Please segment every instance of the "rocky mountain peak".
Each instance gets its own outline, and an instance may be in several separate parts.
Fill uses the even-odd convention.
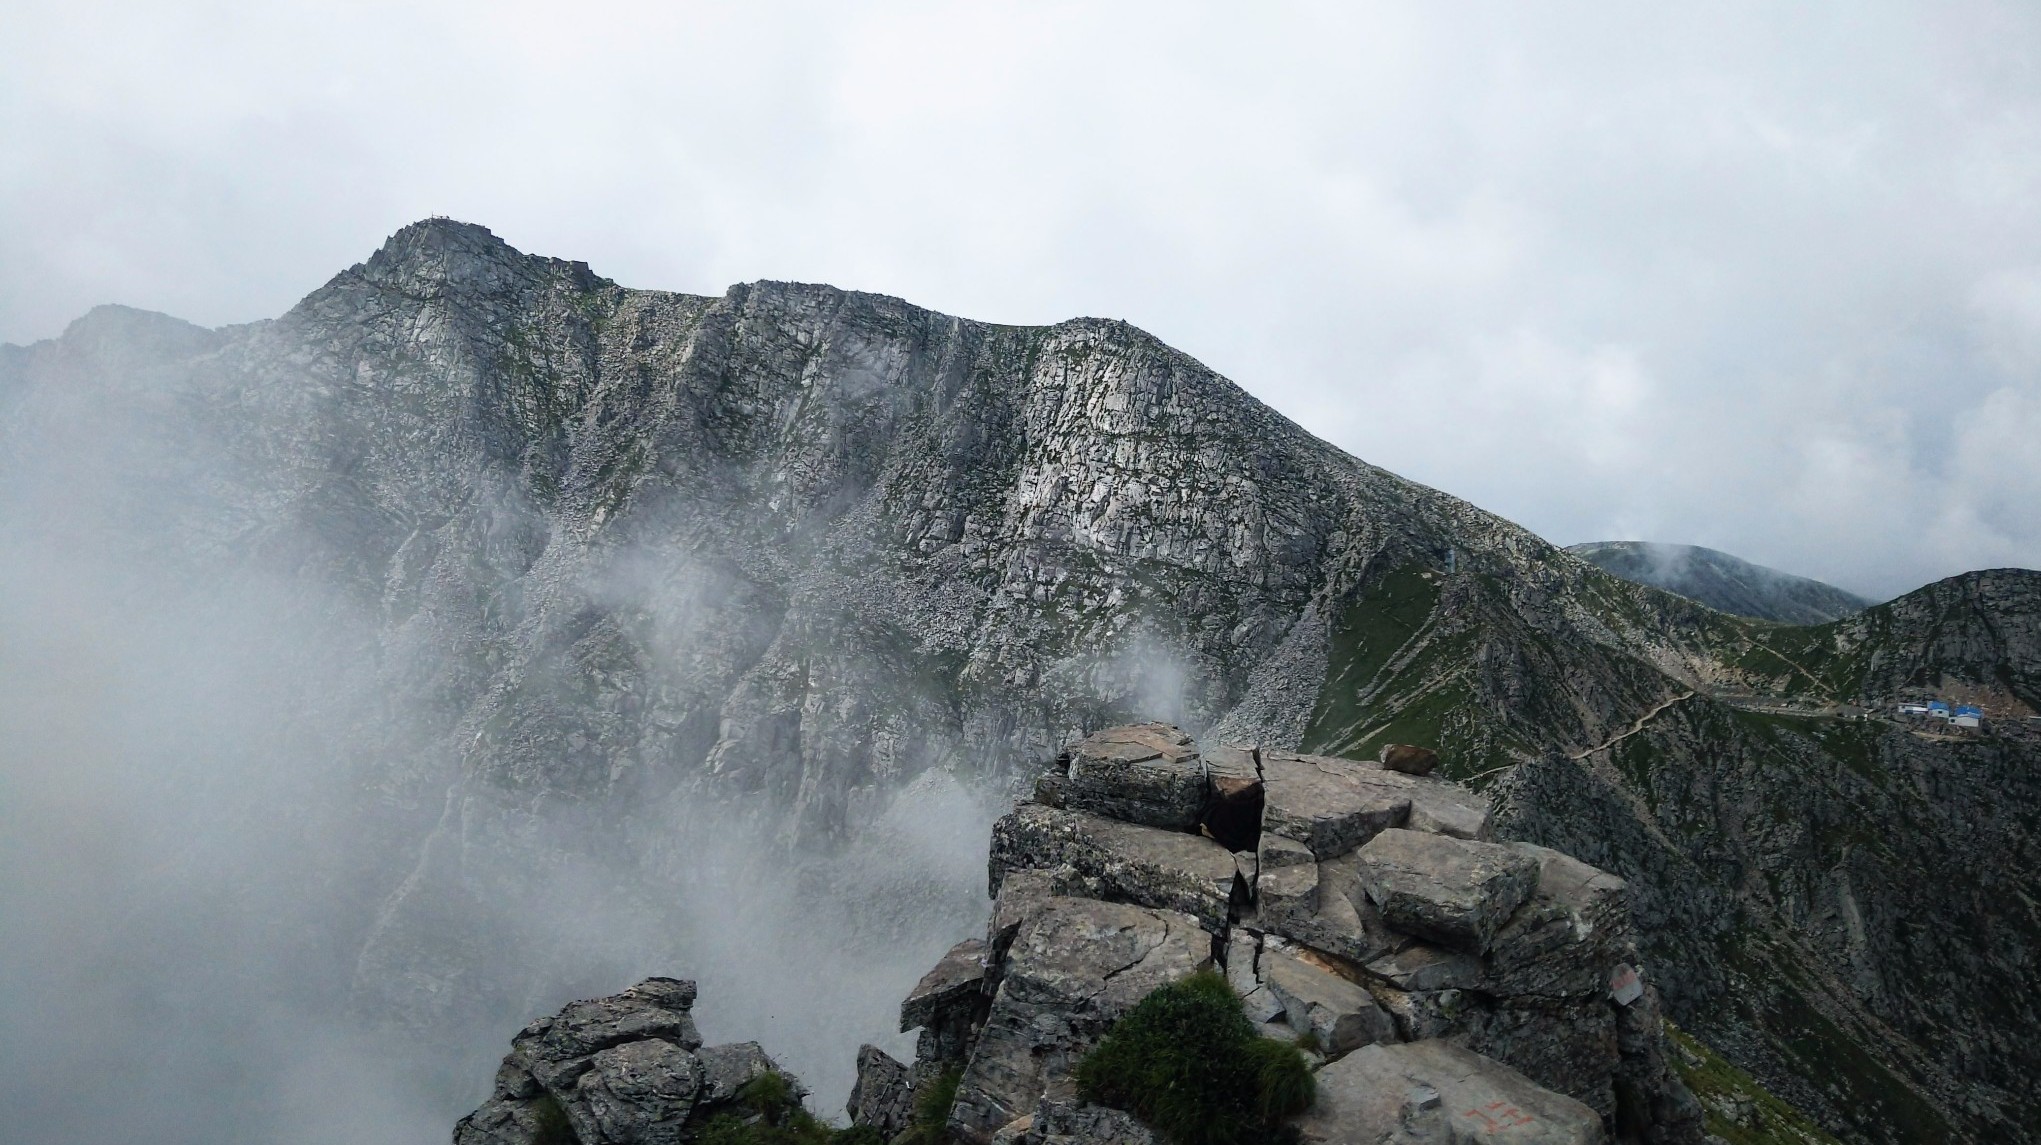
[[[421,298],[454,297],[479,298],[528,287],[537,281],[554,280],[575,289],[590,290],[606,283],[585,264],[524,254],[481,225],[436,216],[409,224],[392,235],[367,261],[352,270],[369,283]]]

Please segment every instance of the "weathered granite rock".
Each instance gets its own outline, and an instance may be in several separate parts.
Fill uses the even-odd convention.
[[[901,1004],[899,1029],[903,1032],[931,1025],[941,1016],[961,1003],[974,1007],[981,993],[986,973],[985,959],[988,944],[974,938],[962,941],[945,954],[939,962],[925,974]]]
[[[1436,1041],[1367,1046],[1317,1071],[1318,1097],[1314,1107],[1296,1122],[1303,1140],[1314,1145],[1562,1145],[1601,1145],[1606,1140],[1600,1115],[1578,1102],[1540,1087],[1512,1069],[1448,1042]]]
[[[1161,1139],[1129,1113],[1080,1101],[1068,1081],[1059,1081],[1050,1085],[1033,1114],[1027,1120],[1027,1133],[1022,1139],[1029,1145],[1160,1145]]]
[[[999,883],[988,927],[986,957],[988,974],[995,978],[1013,938],[1023,924],[1048,905],[1053,897],[1067,892],[1072,880],[1079,878],[1073,867],[1064,866],[1052,869],[1019,869],[1005,872]]]
[[[1701,1145],[1694,1101],[1667,1066],[1664,1032],[1648,988],[1624,1007],[1606,989],[1610,961],[1634,957],[1621,881],[1555,851],[1461,837],[1486,833],[1486,802],[1457,785],[1353,761],[1267,752],[1264,814],[1303,835],[1264,830],[1249,863],[1207,838],[1131,824],[1078,810],[1023,803],[996,825],[988,874],[996,895],[986,941],[963,944],[917,986],[904,1013],[940,1017],[951,998],[967,1026],[940,1040],[925,1033],[913,1077],[960,1065],[964,1077],[950,1127],[972,1144],[1117,1138],[1132,1122],[1051,1096],[1114,1018],[1152,989],[1220,956],[1244,1014],[1267,1037],[1309,1041],[1313,1062],[1332,1057],[1332,1070],[1360,1047],[1399,1040],[1452,1043],[1480,1077],[1454,1085],[1547,1086],[1541,1101],[1578,1103],[1620,1132],[1621,1145]],[[1394,1140],[1457,1140],[1489,1126],[1475,1117],[1462,1126],[1417,1108]],[[860,1060],[874,1095],[897,1091],[900,1067]],[[1217,885],[1230,874],[1244,899],[1222,914]],[[1426,828],[1369,825],[1388,807]],[[1204,907],[1199,916],[1140,905],[1181,901]],[[1365,833],[1367,842],[1326,859],[1312,849],[1336,850]],[[1329,799],[1339,813],[1326,816],[1301,799]],[[1526,1129],[1501,1117],[1496,1133]],[[990,989],[990,1010],[973,1011]]]
[[[777,1070],[777,1065],[756,1041],[702,1047],[695,1053],[702,1066],[702,1086],[697,1099],[705,1105],[725,1105],[735,1100],[739,1091],[744,1085],[765,1073]]]
[[[1537,884],[1531,897],[1494,936],[1489,955],[1492,989],[1498,993],[1555,996],[1588,996],[1605,989],[1612,966],[1633,956],[1624,881],[1554,850],[1525,843],[1509,843],[1509,848],[1538,862]]]
[[[1636,1002],[1615,1008],[1619,1059],[1614,1080],[1617,1107],[1615,1121],[1620,1136],[1649,1145],[1692,1145],[1703,1136],[1704,1112],[1698,1099],[1674,1074],[1657,991],[1648,986]]]
[[[1349,761],[1278,751],[1263,751],[1261,756],[1264,787],[1263,831],[1304,843],[1319,860],[1335,858],[1354,850],[1383,829],[1404,825],[1409,816],[1411,802],[1407,795],[1362,774],[1362,766]]]
[[[1620,1061],[1613,1008],[1598,1000],[1550,1000],[1520,997],[1499,999],[1491,1005],[1471,1009],[1465,1022],[1467,1047],[1517,1070],[1538,1083],[1588,1105],[1604,1118],[1613,1118],[1616,1111],[1614,1083]]]
[[[1421,943],[1411,943],[1366,963],[1366,970],[1371,974],[1393,984],[1403,991],[1424,993],[1450,989],[1467,990],[1491,988],[1486,967],[1478,957]]]
[[[1139,724],[1106,728],[1068,747],[1059,761],[1064,774],[1055,787],[1061,806],[1105,815],[1122,821],[1171,830],[1191,830],[1198,826],[1208,795],[1205,766],[1191,738],[1172,726],[1157,724]]]
[[[1364,988],[1290,951],[1264,950],[1260,963],[1262,981],[1282,1004],[1289,1022],[1297,1031],[1314,1033],[1323,1053],[1340,1054],[1366,1044],[1395,1038],[1395,1025]]]
[[[1255,893],[1258,925],[1280,933],[1288,933],[1319,911],[1319,865],[1308,861],[1301,864],[1282,865],[1264,869],[1257,878]]]
[[[1474,955],[1486,952],[1496,932],[1529,897],[1537,882],[1538,861],[1502,846],[1394,828],[1380,833],[1359,851],[1360,883],[1389,926]]]
[[[856,1080],[846,1105],[846,1112],[852,1125],[873,1127],[888,1142],[910,1126],[914,1113],[914,1081],[911,1069],[873,1045],[866,1044],[858,1050]]]
[[[1387,770],[1371,770],[1365,773],[1371,785],[1396,791],[1411,799],[1411,813],[1401,826],[1408,829],[1484,841],[1491,837],[1491,805],[1486,797],[1459,784],[1435,777],[1409,775]]]
[[[689,1012],[696,996],[694,982],[652,977],[615,996],[569,1003],[556,1016],[535,1021],[513,1038],[513,1050],[498,1070],[496,1090],[486,1103],[455,1125],[454,1145],[544,1145],[568,1130],[581,1145],[677,1145],[690,1139],[690,1128],[731,1103],[744,1084],[778,1067],[755,1042],[703,1047]]]
[[[1099,1039],[1109,1024],[1154,989],[1194,973],[1212,963],[1212,936],[1187,914],[1076,898],[1058,898],[1021,928],[1008,951],[997,993],[964,1067],[950,1121],[950,1130],[968,1142],[985,1143],[1004,1126],[1034,1111],[1050,1081],[1065,1074]]]
[[[1416,776],[1426,776],[1436,769],[1440,761],[1437,752],[1429,748],[1403,744],[1383,744],[1379,754],[1379,762],[1385,769]]]
[[[996,897],[1007,871],[1069,867],[1082,876],[1098,880],[1101,896],[1141,905],[1189,913],[1217,932],[1226,926],[1237,880],[1237,868],[1231,853],[1215,841],[1200,836],[1120,822],[1090,813],[1023,804],[995,823],[989,863],[991,891]]]
[[[672,1043],[657,1039],[644,1039],[610,1047],[591,1056],[588,1069],[576,1079],[573,1098],[562,1102],[579,1141],[586,1145],[664,1145],[681,1140],[681,1130],[695,1106],[705,1074],[699,1057]]]
[[[1235,927],[1229,931],[1225,947],[1225,973],[1228,983],[1238,995],[1244,996],[1254,990],[1259,984],[1256,962],[1259,954],[1259,939],[1245,928]]]
[[[614,996],[568,1003],[557,1016],[536,1020],[513,1038],[511,1060],[524,1067],[541,1087],[557,1091],[571,1084],[588,1066],[590,1056],[603,1049],[626,1042],[657,1038],[691,1050],[702,1044],[690,1012],[697,991],[693,982],[654,976]]]
[[[1375,905],[1361,892],[1355,855],[1351,854],[1316,864],[1315,909],[1263,912],[1259,904],[1250,925],[1360,965],[1413,940],[1388,929]]]

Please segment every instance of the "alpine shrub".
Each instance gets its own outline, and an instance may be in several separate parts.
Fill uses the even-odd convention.
[[[1080,1097],[1130,1112],[1177,1145],[1245,1145],[1278,1136],[1281,1121],[1310,1107],[1316,1088],[1304,1058],[1292,1045],[1258,1036],[1223,977],[1208,971],[1155,990],[1115,1023],[1100,1044],[1078,1064],[1074,1074]]]

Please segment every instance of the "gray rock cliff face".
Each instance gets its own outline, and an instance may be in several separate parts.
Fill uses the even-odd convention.
[[[619,900],[648,933],[678,929],[667,888],[702,871],[701,820],[737,823],[774,853],[822,855],[861,846],[897,794],[934,776],[993,792],[1085,732],[1160,715],[1212,741],[1367,758],[1395,742],[1438,747],[1439,772],[1488,790],[1493,816],[1435,803],[1395,771],[1352,807],[1278,827],[1317,862],[1317,882],[1294,888],[1283,929],[1368,953],[1360,874],[1323,854],[1384,825],[1550,845],[1625,878],[1643,952],[1673,1014],[1829,1124],[1861,1140],[1986,1140],[2041,1113],[2033,1011],[2037,739],[2022,721],[2041,708],[2041,574],[2007,569],[1951,580],[1818,629],[1754,625],[1606,574],[1501,519],[1339,453],[1189,358],[1122,323],[1087,318],[1036,329],[967,321],[832,287],[760,282],[708,298],[619,287],[579,264],[519,254],[480,227],[435,219],[408,227],[277,320],[211,331],[116,307],[93,312],[59,339],[0,354],[0,473],[11,519],[51,548],[192,580],[259,576],[320,621],[343,672],[317,677],[319,704],[352,733],[331,751],[366,824],[336,859],[352,892],[323,938],[351,965],[355,1006],[424,1029],[554,996],[599,931],[532,927],[541,888]],[[798,881],[817,902],[894,903],[856,926],[979,907],[971,885],[845,887],[821,863]],[[1841,710],[1927,690],[1994,704],[1987,735],[1937,737]],[[1229,899],[1216,861],[1090,869],[1072,853],[1083,886],[1167,881],[1187,917],[1208,917]],[[1256,789],[1212,754],[1125,830],[1166,830],[1191,782],[1232,783],[1236,808],[1284,807],[1308,762]],[[1079,766],[1069,824],[1126,801]]]

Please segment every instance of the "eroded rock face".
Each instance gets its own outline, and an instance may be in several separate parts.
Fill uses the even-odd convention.
[[[1132,725],[1103,730],[1069,747],[1063,759],[1067,769],[1056,785],[1063,806],[1104,815],[1121,821],[1174,830],[1196,828],[1208,798],[1206,768],[1189,736],[1167,725]]]
[[[1301,1126],[1310,1141],[1503,1141],[1699,1145],[1700,1108],[1670,1070],[1656,997],[1646,988],[1611,996],[1612,975],[1636,961],[1621,880],[1549,848],[1488,842],[1488,808],[1482,797],[1446,781],[1388,770],[1370,762],[1236,748],[1209,752],[1238,791],[1261,790],[1260,833],[1230,854],[1205,821],[1170,830],[1075,808],[1024,801],[994,827],[989,868],[995,901],[986,941],[963,944],[918,984],[902,1019],[924,1017],[921,1055],[912,1068],[863,1055],[853,1120],[886,1129],[905,1094],[952,1067],[963,1072],[951,1130],[976,1145],[1149,1139],[1126,1114],[1085,1105],[1070,1089],[1069,1072],[1116,1018],[1152,990],[1218,960],[1249,1018],[1268,1035],[1301,1042],[1321,1061],[1325,1100]],[[1077,758],[1132,742],[1135,762],[1200,759],[1199,745],[1150,725],[1101,731],[1070,747],[1037,792],[1069,804]],[[1112,804],[1154,822],[1164,801],[1133,793],[1174,790],[1171,769],[1136,779],[1122,766]],[[1236,814],[1240,805],[1207,797],[1203,815]],[[977,981],[982,995],[976,1018],[964,984]]]
[[[1188,915],[1058,895],[1023,926],[1008,952],[998,990],[966,1062],[950,1126],[964,1140],[986,1142],[1001,1128],[1035,1110],[1050,1081],[1064,1075],[1118,1017],[1153,990],[1212,964],[1211,936]]]
[[[1226,925],[1238,872],[1233,855],[1216,842],[1203,836],[1142,826],[1084,812],[1027,804],[995,823],[990,860],[991,889],[995,897],[1008,870],[1068,868],[1096,884],[1095,896],[1188,913],[1214,929]]]
[[[696,993],[693,981],[652,977],[617,995],[570,1003],[555,1016],[536,1020],[517,1035],[497,1075],[495,1091],[481,1107],[456,1124],[454,1145],[547,1145],[565,1128],[580,1145],[681,1145],[706,1118],[732,1107],[739,1088],[778,1067],[755,1042],[703,1047],[690,1012]]]

